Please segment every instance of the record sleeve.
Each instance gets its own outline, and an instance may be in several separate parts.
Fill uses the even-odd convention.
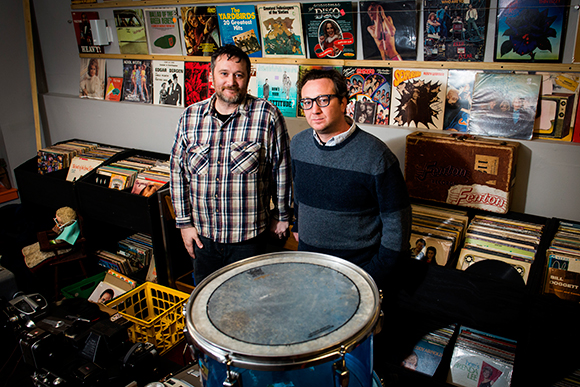
[[[262,40],[262,45],[263,57],[292,58],[306,58],[306,54],[304,38],[302,31],[301,3],[283,3],[281,4],[258,4],[257,11]]]
[[[426,0],[424,7],[424,60],[429,61],[484,61],[488,3],[484,0],[473,0],[466,2],[451,2],[444,0]]]
[[[363,50],[363,56],[365,60],[388,60],[392,61],[405,60],[417,60],[417,2],[413,0],[404,0],[402,1],[360,1],[360,9],[361,31]]]
[[[79,53],[88,54],[90,53],[95,54],[105,54],[104,46],[96,45],[94,44],[90,22],[90,20],[98,20],[99,16],[98,12],[72,12],[72,19],[78,46]]]
[[[332,59],[356,59],[356,41],[357,37],[354,20],[357,14],[355,11],[353,14],[353,3],[349,1],[341,1],[332,3],[303,3],[303,13],[305,37],[307,41],[308,45],[309,58]]]
[[[183,21],[182,28],[186,55],[191,56],[211,56],[214,51],[219,47],[220,41],[218,22],[217,18],[216,7],[200,6],[194,6],[192,7],[181,7],[181,17]]]
[[[525,283],[527,283],[532,262],[519,259],[512,259],[506,254],[498,254],[491,251],[485,252],[482,250],[477,250],[467,247],[461,249],[456,269],[461,270],[465,270],[476,264],[486,260],[494,260],[506,263],[515,269],[521,280]],[[496,273],[498,278],[507,275],[504,271]]]
[[[298,78],[299,65],[256,64],[256,77],[257,97],[265,99],[269,101],[280,110],[285,117],[296,117],[297,111],[297,90],[296,86]]]
[[[420,234],[412,231],[410,243],[412,247],[412,256],[414,259],[423,261],[441,266],[445,266],[449,260],[453,245],[453,241]]]
[[[155,8],[143,9],[146,29],[146,33],[150,54],[182,55],[181,37],[178,18],[177,8],[173,7],[159,7]]]
[[[151,60],[123,60],[123,100],[126,101],[146,103],[151,103],[152,82],[151,67]]]
[[[123,77],[108,77],[107,85],[105,95],[105,100],[114,101],[120,101],[122,96],[123,81]]]
[[[389,119],[389,112],[392,81],[392,70],[388,68],[354,67],[344,66],[343,71],[347,84],[349,101],[346,110],[347,115],[353,119],[356,123],[363,124],[388,125]]]
[[[541,75],[490,73],[477,73],[474,85],[473,98],[473,103],[471,111],[471,117],[468,127],[468,132],[475,135],[528,140],[532,138],[535,119],[542,79]]]
[[[189,62],[185,62],[185,80],[184,78],[185,86],[185,105],[186,107],[192,104],[211,97],[215,92],[211,75],[209,62]]]
[[[470,117],[472,102],[472,94],[477,70],[450,69],[448,75],[447,90],[445,104],[443,128],[445,130],[457,132],[467,132]]]
[[[122,54],[141,54],[145,55],[149,54],[145,24],[143,14],[143,10],[137,8],[135,9],[117,9],[113,10],[120,52]]]
[[[80,98],[98,99],[102,100],[104,97],[106,65],[106,59],[86,58],[81,58],[80,81],[80,85],[79,94]]]
[[[395,68],[393,70],[390,117],[390,125],[442,130],[444,117],[444,105],[446,98],[446,93],[448,70],[444,69],[413,69]]]
[[[562,61],[569,4],[568,0],[498,0],[498,9],[496,25],[496,37],[494,61],[527,62],[549,62],[558,63]]]
[[[164,61],[152,60],[153,74],[153,104],[160,105],[168,105],[180,107],[184,106],[183,90],[182,86],[184,83],[184,63],[180,61]]]
[[[238,4],[234,6],[216,6],[216,9],[220,34],[221,45],[233,44],[242,49],[250,57],[262,57],[262,48],[258,23],[258,18],[255,6],[251,5]]]

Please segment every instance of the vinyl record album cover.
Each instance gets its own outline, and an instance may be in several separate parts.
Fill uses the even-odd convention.
[[[210,71],[210,62],[185,62],[185,94],[184,98],[186,107],[194,103],[211,97],[214,93],[213,83]]]
[[[183,90],[184,80],[184,62],[178,61],[164,61],[152,60],[153,74],[153,104],[164,105],[170,105],[180,107],[184,106]]]
[[[257,10],[262,40],[263,52],[263,57],[294,58],[306,58],[304,36],[302,30],[301,3],[283,3],[281,4],[261,4],[257,6]]]
[[[353,13],[353,4],[349,1],[343,1],[331,3],[303,3],[303,13],[305,37],[307,41],[308,45],[309,58],[336,59],[356,59],[356,44],[357,36],[355,26],[356,12]]]
[[[409,69],[395,68],[393,71],[390,116],[390,125],[442,130],[443,126],[448,70],[444,69]]]
[[[492,73],[478,73],[474,82],[473,101],[468,129],[469,133],[477,135],[528,140],[532,138],[534,123],[542,79],[539,75]]]
[[[79,95],[81,98],[98,99],[104,99],[104,95],[106,66],[106,59],[86,58],[81,58],[80,79],[80,86]]]
[[[238,4],[234,6],[216,6],[217,15],[221,41],[221,45],[233,44],[242,49],[250,57],[262,57],[262,48],[258,23],[258,18],[255,6],[253,5]]]
[[[149,54],[145,24],[142,9],[115,9],[113,12],[115,18],[115,22],[120,52],[122,54]]]
[[[178,17],[177,8],[173,7],[161,7],[157,8],[144,9],[144,17],[147,37],[150,54],[182,55],[180,32]]]
[[[256,69],[256,77],[257,97],[266,99],[278,107],[285,117],[296,117],[297,111],[297,90],[296,86],[298,79],[298,65],[285,65],[263,64],[257,64]]]
[[[364,59],[375,60],[388,60],[392,61],[403,60],[409,60],[413,61],[417,59],[417,2],[413,0],[404,0],[400,1],[360,1],[360,9],[361,31]]]
[[[564,46],[568,9],[568,0],[498,0],[498,12],[496,26],[496,39],[494,61],[527,62],[561,62]]]
[[[191,56],[211,56],[214,51],[219,47],[220,43],[219,30],[216,9],[216,7],[206,6],[194,6],[190,7],[181,7],[181,15],[183,23],[183,34],[185,45],[186,55]]]
[[[451,2],[443,0],[426,0],[423,12],[424,16],[424,61],[483,61],[484,57],[486,37],[487,13],[488,5],[486,0],[473,0],[465,2]]]
[[[347,107],[347,115],[357,122],[363,124],[388,125],[389,121],[389,111],[392,79],[392,69],[387,68],[354,67],[348,66],[344,66],[343,71],[347,84],[349,101]]]
[[[151,60],[123,60],[123,69],[124,73],[123,78],[123,100],[126,101],[146,103],[151,103],[152,99],[151,91],[152,92]]]
[[[443,129],[448,131],[467,132],[472,102],[472,93],[475,80],[475,76],[478,71],[474,70],[462,70],[450,69],[448,76],[447,89],[445,105]]]

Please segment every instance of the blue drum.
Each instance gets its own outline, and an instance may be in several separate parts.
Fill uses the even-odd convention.
[[[257,256],[230,265],[212,274],[196,287],[187,303],[185,336],[199,363],[204,386],[281,387],[297,386],[304,387],[370,387],[376,385],[376,376],[373,372],[373,336],[381,327],[380,294],[372,278],[359,267],[339,258],[322,254],[302,252],[282,252]]]

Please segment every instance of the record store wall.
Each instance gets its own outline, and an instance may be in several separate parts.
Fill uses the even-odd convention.
[[[80,60],[71,19],[70,1],[30,0],[34,10],[45,78],[39,77],[41,87],[40,110],[43,117],[43,145],[74,138],[165,153],[169,153],[178,119],[182,110],[178,108],[135,103],[86,100],[78,98]],[[512,210],[547,217],[555,217],[580,221],[580,206],[577,201],[580,190],[580,144],[535,140],[521,142]],[[24,15],[22,1],[0,1],[0,35],[8,38],[0,39],[2,92],[0,99],[0,157],[6,158],[11,170],[35,155],[35,140],[26,45]],[[415,129],[364,125],[361,127],[385,141],[397,156],[403,167],[405,157],[405,137]],[[571,0],[564,63],[571,63],[579,14],[577,7],[580,0]],[[491,61],[489,52],[493,49],[497,0],[492,0],[487,35],[486,61]],[[122,59],[107,59],[107,75],[122,76]],[[303,118],[291,118],[287,120],[291,136],[309,126]],[[112,8],[99,8],[100,19],[107,19],[110,26],[114,25]],[[113,54],[119,53],[115,32],[115,40],[105,52]],[[505,69],[517,69],[517,64],[505,63]],[[422,58],[423,47],[421,41],[418,45],[418,56]],[[362,46],[358,45],[358,57],[362,59]]]

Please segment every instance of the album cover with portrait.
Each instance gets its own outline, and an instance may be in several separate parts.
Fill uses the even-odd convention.
[[[391,91],[392,75],[392,70],[387,68],[354,67],[348,66],[344,66],[343,71],[347,84],[349,101],[347,107],[347,115],[360,124],[388,125],[389,121],[389,111]]]
[[[356,8],[353,13],[353,3],[349,1],[340,1],[342,2],[324,3],[303,3],[303,13],[305,37],[308,44],[309,59],[356,59],[356,47],[357,35],[354,21],[356,18]]]

